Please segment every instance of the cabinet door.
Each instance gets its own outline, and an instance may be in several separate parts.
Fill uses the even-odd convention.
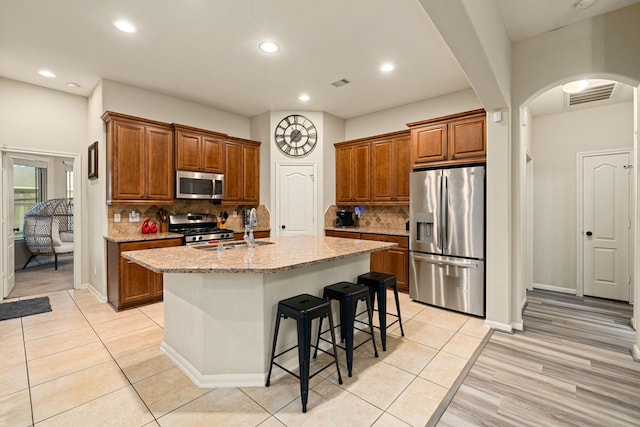
[[[201,170],[201,138],[199,134],[182,131],[176,131],[176,167],[178,170],[197,171]]]
[[[352,170],[353,194],[353,199],[357,202],[365,202],[370,201],[371,197],[370,178],[371,157],[370,153],[370,143],[354,146],[354,162]]]
[[[133,262],[121,257],[120,264],[121,286],[119,296],[119,306],[133,304],[137,302],[143,302],[154,297],[154,281],[153,272]]]
[[[394,159],[394,140],[383,140],[372,143],[372,162],[371,181],[371,200],[375,202],[390,202],[394,200],[395,193],[394,188],[395,168],[393,167]]]
[[[413,165],[417,165],[432,162],[447,160],[447,124],[438,124],[416,128],[411,130],[412,150],[411,160]]]
[[[449,124],[449,158],[452,160],[475,158],[484,158],[486,155],[485,120],[485,115],[455,121]]]
[[[145,160],[145,125],[127,122],[113,121],[109,124],[112,125],[112,134],[109,139],[111,146],[111,182],[112,186],[111,191],[111,199],[116,200],[138,200],[143,198],[145,187],[145,178],[143,165]]]
[[[242,161],[243,193],[242,198],[245,203],[252,204],[258,204],[259,202],[259,154],[259,147],[244,145],[242,148]]]
[[[146,134],[145,178],[146,184],[145,199],[174,201],[174,186],[174,179],[173,134],[170,129],[151,127],[147,127]]]
[[[203,136],[201,140],[202,146],[202,166],[204,171],[218,173],[223,171],[223,162],[224,156],[223,147],[224,143],[222,139],[208,136]]]
[[[240,144],[229,142],[225,142],[225,168],[224,191],[223,202],[238,201],[241,199],[242,183],[242,169],[241,171],[242,150]]]
[[[392,248],[385,251],[384,266],[384,272],[388,274],[392,274],[396,276],[396,281],[399,289],[408,292],[408,249]]]
[[[393,171],[395,179],[395,184],[394,188],[395,192],[394,197],[394,201],[399,202],[409,202],[409,184],[411,169],[410,151],[411,141],[410,135],[405,137],[394,139],[393,143],[394,151],[394,166]]]
[[[353,153],[353,147],[349,146],[347,147],[337,147],[335,151],[336,161],[336,170],[335,174],[336,184],[336,204],[353,202],[352,181]]]

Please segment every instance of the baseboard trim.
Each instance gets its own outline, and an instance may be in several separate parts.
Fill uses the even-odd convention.
[[[499,330],[500,331],[509,333],[513,333],[513,325],[497,322],[489,320],[485,320],[484,325],[493,329]]]
[[[202,374],[190,363],[185,359],[170,346],[163,341],[160,346],[160,350],[180,368],[191,380],[195,385],[201,388],[234,387],[262,387],[265,385],[266,373],[244,374]]]
[[[533,283],[533,289],[537,289],[557,292],[569,294],[573,295],[577,295],[577,290],[575,289],[561,287],[550,285],[535,283]]]
[[[107,302],[107,298],[106,296],[102,296],[97,290],[91,283],[84,283],[86,284],[82,284],[83,288],[87,289],[95,296],[98,301],[102,303],[106,303]]]
[[[638,344],[634,344],[633,348],[632,349],[632,356],[634,361],[639,362],[640,362],[640,348]]]

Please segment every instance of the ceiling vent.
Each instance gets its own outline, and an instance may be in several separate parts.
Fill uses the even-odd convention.
[[[601,85],[588,88],[580,92],[573,94],[567,94],[568,105],[573,106],[586,103],[600,101],[609,100],[613,93],[616,83],[608,83],[610,84]]]
[[[332,83],[330,84],[337,88],[338,87],[340,87],[348,84],[351,82],[348,80],[343,78]]]

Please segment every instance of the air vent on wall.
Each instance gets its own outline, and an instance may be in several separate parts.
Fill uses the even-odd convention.
[[[350,82],[349,80],[342,78],[344,79],[341,79],[331,83],[334,87],[340,87],[349,84]]]
[[[567,102],[569,106],[577,105],[591,102],[602,101],[610,99],[614,90],[616,83],[608,83],[610,84],[601,85],[588,88],[580,92],[573,94],[567,94]]]

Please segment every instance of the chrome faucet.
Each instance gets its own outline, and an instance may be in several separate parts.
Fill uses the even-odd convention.
[[[248,222],[245,226],[245,232],[243,238],[247,244],[247,245],[251,250],[254,246],[254,240],[253,227],[255,222],[257,222],[256,209],[252,207],[249,214]]]

